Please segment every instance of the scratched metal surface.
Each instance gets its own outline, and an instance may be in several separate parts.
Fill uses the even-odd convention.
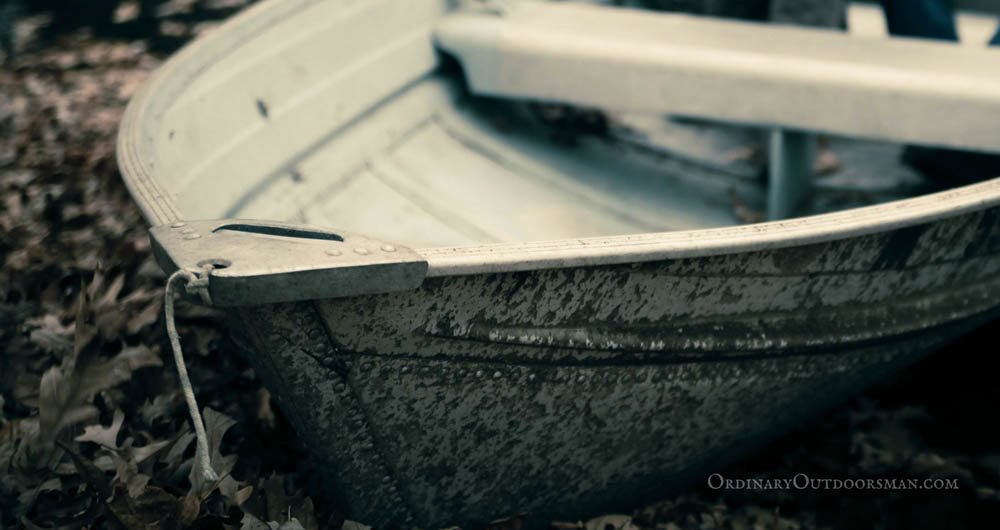
[[[809,247],[639,264],[430,278],[418,291],[242,310],[239,316],[256,351],[251,357],[317,457],[328,467],[331,486],[352,507],[352,516],[372,524],[445,525],[484,521],[518,511],[531,511],[539,517],[581,518],[607,509],[622,509],[667,492],[745,452],[795,422],[830,405],[996,314],[1000,293],[1000,211],[996,208],[925,225]]]

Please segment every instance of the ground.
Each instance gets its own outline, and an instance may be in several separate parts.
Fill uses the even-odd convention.
[[[314,471],[283,415],[272,407],[269,394],[230,343],[218,314],[192,304],[179,305],[179,325],[196,393],[205,411],[214,466],[224,477],[213,485],[189,478],[194,451],[193,437],[165,335],[162,308],[164,278],[152,260],[144,223],[121,183],[114,159],[114,135],[125,104],[137,87],[173,48],[242,2],[172,2],[143,23],[144,38],[135,39],[135,3],[126,2],[115,16],[121,26],[72,28],[22,43],[0,72],[0,406],[0,528],[338,528],[345,522],[340,508],[312,487]],[[629,514],[586,521],[541,522],[562,529],[610,530],[627,524],[649,529],[976,528],[995,525],[1000,510],[1000,437],[994,405],[1000,401],[1000,389],[985,357],[996,352],[993,329],[984,329],[779,440],[749,460],[717,470],[727,478],[792,478],[803,472],[814,478],[955,478],[956,491],[713,490],[707,483]],[[517,517],[480,526],[517,529],[523,520]]]

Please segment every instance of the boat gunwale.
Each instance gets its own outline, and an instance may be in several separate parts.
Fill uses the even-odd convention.
[[[416,252],[428,261],[427,276],[462,275],[620,264],[754,252],[847,239],[955,217],[1000,205],[1000,176],[993,179],[940,192],[871,206],[785,220],[727,227],[613,236],[417,248]],[[216,30],[194,40],[165,61],[134,95],[126,108],[119,130],[117,145],[118,164],[127,188],[148,222],[153,226],[188,220],[153,171],[153,139],[144,135],[142,124],[158,119],[182,94],[185,87],[200,74],[278,20],[301,7],[325,0],[270,0],[253,5],[225,22]]]

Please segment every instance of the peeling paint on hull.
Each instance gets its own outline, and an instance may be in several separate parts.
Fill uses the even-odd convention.
[[[996,315],[1000,296],[1000,261],[995,209],[907,229],[908,247],[901,251],[897,231],[801,247],[719,256],[619,265],[430,278],[418,291],[239,310],[238,318],[254,349],[252,359],[320,461],[328,468],[331,487],[351,506],[353,516],[372,524],[445,525],[484,521],[509,513],[530,511],[539,517],[579,518],[661,496],[720,466],[801,420],[820,411]]]

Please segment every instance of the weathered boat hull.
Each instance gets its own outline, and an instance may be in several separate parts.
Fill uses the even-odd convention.
[[[617,143],[583,142],[571,151],[529,134],[499,129],[463,101],[460,84],[443,69],[432,41],[432,24],[453,6],[445,0],[288,0],[261,3],[176,56],[133,100],[122,122],[118,156],[125,182],[154,230],[157,256],[169,271],[184,257],[228,308],[240,340],[351,517],[370,524],[451,525],[533,510],[537,518],[577,517],[630,506],[701,477],[775,434],[996,315],[1000,302],[1000,179],[930,195],[852,210],[769,223],[736,226],[727,192],[755,190],[753,181],[698,172],[657,153],[645,158]],[[325,299],[315,293],[364,293],[377,282],[332,288],[321,280],[358,282],[363,273],[339,277],[333,269],[375,258],[391,278],[393,260],[405,253],[410,266],[394,285],[420,285],[400,292]],[[315,223],[374,237],[368,238],[240,221],[192,221],[236,217]],[[239,242],[215,255],[212,241]],[[833,190],[872,203],[867,194]]]
[[[238,315],[256,352],[252,358],[316,455],[329,465],[331,481],[359,519],[380,525],[401,521],[429,526],[483,521],[520,511],[531,511],[540,517],[580,517],[629,506],[699,479],[805,416],[811,415],[996,315],[1000,294],[998,208],[937,222],[851,239],[779,250],[633,264],[430,278],[418,291],[241,310]]]
[[[393,523],[429,527],[489,521],[504,515],[531,512],[532,526],[543,526],[548,520],[573,520],[631,509],[698,483],[807,417],[832,405],[987,320],[982,317],[926,330],[889,344],[831,351],[806,359],[794,356],[749,359],[742,363],[696,362],[615,366],[499,365],[487,362],[418,362],[336,354],[333,345],[307,337],[308,330],[324,331],[311,306],[301,304],[243,313],[242,324],[255,327],[251,360],[297,428],[329,490],[353,518],[377,525]],[[394,398],[406,393],[405,400],[382,407],[366,407],[379,398]],[[288,322],[308,323],[315,327],[286,327]],[[335,368],[329,359],[352,359]]]

